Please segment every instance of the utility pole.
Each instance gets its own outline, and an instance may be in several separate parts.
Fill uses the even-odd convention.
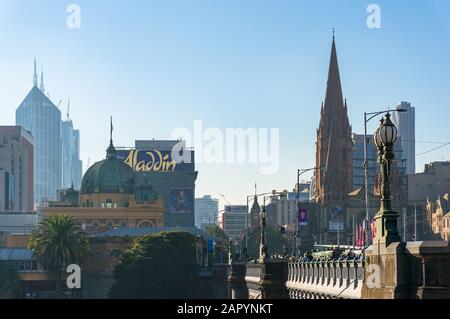
[[[405,243],[406,241],[406,212],[404,209],[403,214],[403,237]]]
[[[416,242],[417,240],[417,208],[415,203],[414,219],[414,225],[415,223],[414,230],[414,238]]]

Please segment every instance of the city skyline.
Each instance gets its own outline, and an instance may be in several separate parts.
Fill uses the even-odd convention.
[[[448,141],[449,136],[439,129],[445,127],[445,118],[437,115],[449,104],[450,94],[445,89],[450,82],[441,72],[449,63],[444,57],[450,52],[448,28],[441,28],[447,22],[443,19],[427,19],[428,25],[392,24],[396,15],[402,14],[401,7],[407,5],[413,18],[421,7],[403,1],[394,5],[380,0],[383,23],[380,30],[367,29],[366,1],[348,8],[328,2],[328,6],[337,10],[335,18],[324,10],[324,4],[314,8],[289,2],[271,13],[277,26],[269,33],[261,16],[270,11],[272,5],[238,4],[246,12],[241,16],[232,14],[231,9],[208,3],[204,9],[224,18],[212,28],[220,35],[218,43],[214,43],[213,32],[202,29],[203,23],[212,23],[203,12],[193,12],[202,19],[195,24],[186,20],[175,24],[157,37],[151,30],[143,31],[141,24],[168,27],[166,19],[173,14],[180,15],[185,6],[178,2],[172,10],[161,4],[146,5],[158,10],[147,12],[153,19],[156,11],[165,16],[145,22],[135,9],[127,13],[137,18],[123,27],[106,18],[117,17],[118,4],[108,5],[105,15],[100,14],[99,5],[79,1],[83,16],[81,30],[68,30],[64,23],[65,7],[29,4],[28,11],[23,12],[24,1],[15,4],[2,0],[1,5],[10,11],[10,18],[2,22],[0,32],[9,42],[8,30],[14,29],[23,43],[14,41],[17,51],[0,53],[0,65],[10,77],[1,96],[3,103],[1,125],[13,125],[14,111],[31,87],[32,59],[35,53],[44,65],[47,89],[53,102],[69,98],[73,101],[71,115],[81,132],[81,158],[85,164],[91,158],[90,165],[103,158],[108,134],[109,114],[114,115],[117,146],[130,146],[138,139],[169,139],[172,131],[180,127],[192,128],[195,120],[203,120],[207,127],[230,128],[280,128],[280,168],[277,174],[263,176],[256,165],[233,165],[199,164],[196,196],[224,193],[233,204],[243,204],[246,195],[252,194],[255,180],[261,190],[294,188],[296,168],[314,166],[314,135],[319,123],[320,107],[324,95],[331,42],[331,28],[336,27],[336,41],[344,94],[347,99],[350,122],[354,133],[363,133],[363,112],[395,107],[401,101],[409,101],[416,110],[416,136],[417,142],[416,153],[422,153]],[[26,41],[30,36],[26,34],[36,17],[45,9],[48,17],[59,18],[40,23],[38,29],[51,33],[59,40],[74,44],[69,48],[50,52],[54,46],[48,37]],[[416,171],[422,171],[425,163],[448,159],[448,147],[416,158]],[[92,44],[106,31],[117,32],[114,49],[102,42],[96,50]],[[449,6],[441,1],[419,13],[435,16]],[[138,50],[138,35],[151,37],[155,42]],[[299,22],[291,13],[284,22],[278,19],[289,8],[299,9]],[[327,21],[313,31],[304,29],[321,17]],[[233,17],[245,32],[240,36],[227,19]],[[23,17],[27,21],[24,26],[18,26],[11,17]],[[245,22],[245,13],[257,18],[254,26]],[[138,61],[119,64],[122,53],[124,58],[136,57]],[[343,10],[351,17],[352,23],[344,23],[345,15],[339,16]],[[119,37],[126,32],[137,36],[127,40]],[[236,50],[225,50],[235,37]],[[375,122],[368,128],[371,135],[376,127]],[[61,27],[49,30],[57,20]],[[409,48],[407,60],[401,49]],[[312,17],[306,17],[304,10],[311,10]],[[263,52],[272,41],[277,45]],[[185,46],[184,55],[176,51]],[[434,37],[425,36],[432,29]],[[246,44],[247,39],[252,45],[251,50]],[[291,116],[297,112],[304,117]],[[183,31],[186,22],[190,28]],[[349,32],[355,26],[358,32]],[[249,181],[236,183],[237,179]]]

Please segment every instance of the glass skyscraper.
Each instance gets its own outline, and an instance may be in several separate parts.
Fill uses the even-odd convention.
[[[36,61],[33,87],[24,100],[16,110],[16,124],[21,126],[32,134],[34,141],[35,156],[34,157],[34,182],[35,186],[34,193],[34,201],[37,205],[43,200],[56,200],[57,190],[61,188],[62,155],[61,132],[61,112],[50,100],[45,94],[43,82],[41,79],[41,86],[38,88],[36,69]]]
[[[82,163],[80,159],[80,134],[79,130],[74,130],[73,123],[69,116],[69,104],[68,106],[67,118],[64,122],[63,120],[61,125],[62,143],[62,188],[65,189],[69,188],[73,185],[74,189],[79,189],[81,184],[82,172]]]

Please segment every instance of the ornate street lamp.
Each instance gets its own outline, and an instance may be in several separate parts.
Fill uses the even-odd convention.
[[[374,218],[375,222],[375,233],[374,243],[382,243],[387,246],[392,243],[401,241],[397,226],[398,213],[392,210],[389,178],[390,174],[391,163],[394,158],[393,150],[393,146],[397,139],[397,129],[390,119],[391,116],[388,112],[381,121],[379,126],[374,135],[375,143],[378,149],[378,158],[381,168],[381,204],[380,209]]]
[[[265,205],[264,205],[260,213],[260,230],[261,228],[260,235],[260,244],[259,251],[260,249],[259,256],[259,262],[260,264],[264,264],[269,258],[267,254],[267,247],[265,241],[265,231],[267,214],[266,213],[266,209]]]

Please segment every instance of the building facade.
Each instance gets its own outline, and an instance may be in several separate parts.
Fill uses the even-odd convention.
[[[433,162],[426,165],[423,172],[410,175],[407,176],[408,180],[408,210],[406,220],[408,226],[409,233],[413,233],[417,230],[414,227],[415,222],[418,221],[417,225],[418,239],[420,240],[433,239],[435,236],[433,231],[432,220],[430,212],[427,208],[429,202],[436,202],[442,194],[450,193],[450,161],[444,161],[440,162]]]
[[[117,153],[111,138],[107,153],[106,159],[92,165],[86,172],[83,177],[81,188],[79,192],[72,188],[61,192],[61,197],[59,201],[49,201],[46,207],[41,208],[40,213],[44,218],[55,215],[63,214],[72,216],[80,221],[87,233],[91,234],[118,228],[139,228],[164,227],[164,208],[162,196],[156,193],[149,179],[137,180],[134,170],[117,157]]]
[[[433,201],[429,200],[428,199],[426,208],[428,217],[430,222],[429,224],[431,236],[428,238],[435,240],[441,240],[450,241],[450,208],[449,193],[442,196],[438,196],[437,200]]]
[[[247,206],[243,205],[226,205],[223,212],[219,213],[219,225],[225,233],[231,240],[235,241],[239,240],[242,236],[246,228],[249,224],[249,218],[247,210]]]
[[[139,140],[135,142],[135,148],[131,149],[117,149],[117,158],[121,160],[134,170],[137,183],[141,183],[146,180],[151,180],[154,190],[164,198],[165,220],[165,225],[171,227],[183,226],[192,228],[195,224],[195,184],[198,173],[195,169],[195,165],[194,150],[187,147],[185,141],[179,140]]]
[[[407,102],[400,102],[397,108],[406,110],[406,112],[393,112],[393,122],[398,129],[398,134],[402,149],[402,158],[405,162],[406,170],[406,175],[415,174],[416,170],[415,163],[415,108],[411,106],[411,103]]]
[[[35,61],[35,71],[33,87],[16,111],[16,125],[22,126],[26,130],[30,132],[34,140],[34,203],[37,204],[44,200],[55,200],[57,195],[57,190],[61,188],[62,155],[61,132],[61,112],[45,94],[42,82],[40,89],[37,84],[36,63]]]
[[[218,212],[218,199],[212,198],[211,195],[206,195],[202,197],[195,199],[195,226],[198,228],[203,229],[207,226],[212,224],[216,224]]]
[[[0,126],[0,213],[15,212],[30,212],[34,210],[34,153],[34,142],[31,134],[19,126]]]
[[[366,187],[365,186],[364,159],[364,135],[354,133],[352,134],[353,148],[353,190]],[[377,162],[377,150],[374,144],[373,135],[367,135],[367,159],[368,189],[373,192],[376,182],[376,178],[380,171],[379,165]]]

